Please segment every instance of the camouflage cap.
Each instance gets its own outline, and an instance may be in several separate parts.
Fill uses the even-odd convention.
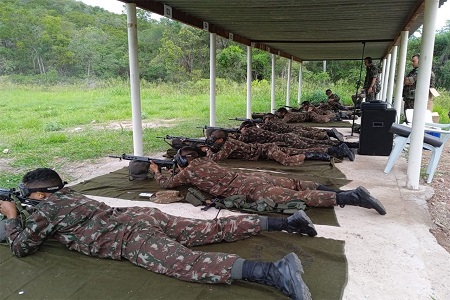
[[[184,198],[179,191],[173,190],[166,190],[162,191],[159,191],[154,194],[149,200],[155,203],[162,204],[167,204],[177,202],[184,200]]]
[[[148,178],[149,173],[149,169],[150,163],[145,161],[131,160],[128,167],[129,175],[129,179],[130,181],[135,180],[144,180]]]

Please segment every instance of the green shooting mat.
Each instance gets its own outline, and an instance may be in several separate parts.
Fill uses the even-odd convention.
[[[232,168],[246,172],[264,171],[262,172],[271,172],[275,175],[294,177],[306,180],[313,180],[325,185],[337,188],[350,182],[338,168],[328,162],[312,161],[307,161],[301,166],[290,167],[281,165],[272,161],[245,161],[230,159],[220,163]],[[108,197],[132,200],[146,200],[138,196],[141,192],[152,193],[162,190],[155,180],[151,179],[140,181],[130,181],[128,178],[128,170],[126,167],[116,171],[87,180],[71,187],[76,191],[88,195]],[[307,213],[315,224],[339,226],[333,208],[308,208]],[[187,186],[175,188],[185,195],[187,191]]]
[[[22,300],[47,299],[51,300],[72,299],[176,299],[199,299],[287,299],[282,293],[271,287],[244,281],[234,281],[232,285],[220,284],[202,284],[186,282],[151,272],[125,261],[117,261],[86,256],[67,249],[62,245],[54,241],[46,241],[36,254],[21,258],[14,257],[7,245],[0,245],[0,299],[18,299]],[[305,271],[303,278],[310,289],[313,299],[341,299],[347,280],[347,263],[344,253],[344,242],[322,238],[311,238],[283,232],[266,232],[260,235],[232,243],[220,243],[211,245],[194,247],[194,250],[235,253],[246,259],[266,261],[276,261],[289,252],[295,252],[301,260]]]
[[[289,123],[292,124],[300,124],[312,127],[329,128],[351,128],[352,126],[352,120],[347,120],[349,121],[334,121],[326,123],[307,122],[295,123]]]

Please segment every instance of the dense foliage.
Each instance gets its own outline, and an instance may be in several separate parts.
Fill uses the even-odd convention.
[[[91,7],[73,0],[0,0],[0,75],[40,75],[48,81],[64,78],[128,78],[128,59],[126,15],[113,14],[98,7]],[[159,21],[152,19],[150,13],[138,9],[138,25],[139,55],[141,75],[143,79],[153,82],[179,82],[209,78],[209,36],[207,32],[163,18]],[[360,61],[332,61],[327,63],[326,72],[322,68],[322,62],[304,62],[304,79],[332,84],[344,81],[353,84],[360,78],[361,65]],[[231,41],[218,37],[217,42],[217,72],[219,77],[241,82],[246,80],[246,48]],[[435,59],[434,67],[438,87],[450,90],[450,26],[436,34]],[[271,59],[267,53],[253,49],[253,79],[271,79]],[[278,77],[286,77],[287,67],[287,59],[277,59],[276,72]],[[420,38],[411,37],[408,55],[418,52],[420,48]],[[299,64],[293,64],[293,73],[295,77],[298,73]]]

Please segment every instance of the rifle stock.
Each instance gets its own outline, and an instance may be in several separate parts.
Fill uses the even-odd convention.
[[[263,123],[263,120],[259,118],[255,119],[244,118],[240,118],[236,117],[237,118],[231,118],[228,120],[243,121],[241,122],[247,121],[251,121],[255,123]]]
[[[176,164],[177,163],[173,160],[158,159],[144,156],[138,156],[123,154],[121,155],[109,155],[109,157],[114,158],[118,158],[121,160],[134,160],[148,162],[152,161],[156,164],[161,168],[172,169]]]
[[[205,125],[206,126],[199,126],[196,128],[200,128],[204,130],[210,129],[217,130],[222,130],[228,133],[238,133],[239,131],[238,129],[230,128],[217,127],[213,126],[209,126]]]

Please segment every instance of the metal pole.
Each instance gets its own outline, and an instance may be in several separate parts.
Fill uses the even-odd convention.
[[[381,76],[380,81],[381,86],[381,90],[377,95],[376,99],[379,100],[383,99],[382,98],[383,91],[385,78],[386,62],[387,59],[385,57],[383,60],[382,67],[382,71],[380,75]]]
[[[395,89],[394,107],[396,110],[396,119],[399,124],[400,121],[400,117],[403,99],[402,95],[403,89],[403,82],[405,74],[406,57],[407,53],[409,31],[402,31],[401,36],[401,44],[399,56],[399,60],[397,72],[397,83]]]
[[[251,120],[252,111],[251,113],[252,89],[252,48],[249,46],[247,46],[247,100],[246,117]]]
[[[291,77],[292,57],[288,63],[287,85],[286,100],[286,106],[290,106],[290,99]]]
[[[272,66],[271,89],[271,108],[270,112],[274,113],[276,109],[275,108],[275,72],[276,58],[275,54],[271,54],[272,62]]]
[[[397,46],[394,46],[392,52],[390,68],[390,73],[389,77],[390,79],[388,83],[387,96],[387,102],[390,104],[392,104],[392,100],[394,84],[394,79],[396,66],[397,56]],[[403,77],[401,80],[402,83],[403,79]],[[397,77],[397,81],[398,83],[398,79]]]
[[[429,91],[429,87],[433,57],[435,34],[435,28],[437,17],[437,12],[439,4],[439,0],[425,0],[424,19],[424,23],[422,33],[421,53],[419,63],[420,70],[418,73],[415,96],[413,120],[410,147],[410,153],[408,161],[407,176],[407,188],[415,190],[419,189],[419,183],[421,164],[423,139],[424,135],[425,121]]]
[[[391,60],[391,53],[389,53],[387,57],[386,68],[385,72],[384,73],[385,78],[383,81],[383,86],[381,98],[382,101],[386,101],[387,89],[387,88],[389,81],[390,77],[389,79]]]
[[[304,63],[300,62],[299,72],[298,87],[298,93],[297,97],[298,101],[297,100],[299,108],[301,103],[302,87],[302,70],[303,64]]]
[[[215,126],[216,122],[216,33],[210,33],[210,126]]]
[[[138,55],[137,25],[136,8],[136,4],[126,3],[127,13],[128,42],[129,54],[130,82],[132,114],[133,138],[133,143],[134,155],[139,156],[143,156],[142,125],[140,91],[140,85]]]

